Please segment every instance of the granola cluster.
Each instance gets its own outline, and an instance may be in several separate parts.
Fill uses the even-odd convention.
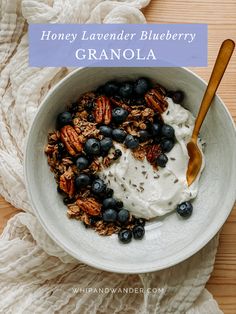
[[[115,148],[114,144],[116,141],[123,144],[124,149],[132,149],[133,156],[140,160],[146,159],[156,168],[158,167],[156,160],[162,152],[161,143],[152,137],[145,136],[150,130],[155,122],[162,123],[162,119],[161,115],[167,108],[168,102],[165,100],[166,92],[163,87],[157,85],[153,88],[149,88],[145,94],[141,97],[130,97],[128,98],[106,94],[101,90],[86,93],[68,108],[68,111],[64,113],[57,122],[57,130],[48,134],[48,143],[45,150],[50,168],[54,175],[58,188],[58,192],[63,196],[63,200],[67,207],[67,213],[68,217],[82,221],[86,227],[90,227],[94,229],[101,235],[109,235],[119,232],[124,229],[122,219],[114,221],[107,219],[103,220],[104,206],[104,199],[113,197],[113,191],[106,185],[102,192],[96,193],[92,183],[99,179],[99,173],[102,169],[110,166],[113,162],[117,162],[122,153],[120,150]],[[120,132],[126,135],[126,139],[120,140],[122,134],[109,140],[101,130],[101,126],[107,126],[112,130],[119,128]],[[129,214],[124,225],[126,230],[132,230],[137,224],[144,226],[144,220],[133,217]],[[125,119],[113,119],[113,114],[115,108],[122,108],[126,114]],[[77,161],[79,157],[85,158],[88,163],[87,167],[79,167]],[[118,200],[117,207],[122,209],[123,205],[122,200]],[[96,152],[96,145],[99,146],[99,153]],[[114,142],[110,146],[110,141]],[[79,176],[81,180],[77,180]]]

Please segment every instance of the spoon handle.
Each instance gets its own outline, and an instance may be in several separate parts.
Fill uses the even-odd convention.
[[[219,51],[213,70],[206,90],[201,104],[197,118],[195,122],[195,126],[193,131],[192,138],[197,141],[198,134],[201,127],[203,121],[208,111],[211,104],[213,98],[222,78],[226,69],[234,49],[235,45],[234,41],[230,40],[232,39],[226,39],[222,44]]]

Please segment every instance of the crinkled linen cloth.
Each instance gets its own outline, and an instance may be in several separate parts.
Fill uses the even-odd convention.
[[[148,4],[151,0],[122,0],[118,1],[82,0],[0,0],[0,161],[0,194],[14,206],[24,210],[9,221],[0,239],[0,313],[31,313],[108,313],[162,313],[213,314],[222,313],[213,298],[204,288],[213,267],[218,240],[217,236],[202,250],[187,260],[178,265],[162,271],[139,275],[125,275],[109,273],[92,268],[75,260],[54,243],[46,234],[35,217],[30,205],[25,188],[22,164],[26,135],[33,118],[43,97],[54,84],[67,74],[71,70],[64,68],[29,68],[28,63],[28,48],[27,23],[145,23],[145,19],[140,9]],[[128,288],[128,287],[161,288],[159,293],[112,293],[106,289],[106,293],[86,293],[85,288]]]

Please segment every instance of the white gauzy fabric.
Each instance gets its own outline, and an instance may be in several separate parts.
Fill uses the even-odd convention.
[[[163,271],[139,275],[123,275],[109,273],[92,268],[76,261],[53,242],[43,230],[34,215],[29,203],[25,188],[22,163],[26,134],[42,99],[51,87],[70,71],[65,68],[29,68],[28,63],[27,23],[145,23],[145,19],[140,9],[149,4],[150,0],[122,0],[118,1],[88,0],[0,0],[0,188],[0,194],[15,207],[25,210],[10,219],[0,239],[0,313],[25,313],[108,313],[162,313],[213,314],[222,313],[210,294],[203,288],[212,270],[219,237],[214,238],[206,247],[192,257],[178,265]],[[91,293],[85,288],[136,288],[157,288],[160,293],[113,293],[107,290],[103,293]]]

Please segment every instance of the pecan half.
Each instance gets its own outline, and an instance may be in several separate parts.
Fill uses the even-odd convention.
[[[161,154],[161,150],[160,145],[156,144],[155,144],[151,146],[150,145],[147,149],[147,152],[146,157],[149,163],[150,162],[151,164],[155,164],[157,157]]]
[[[65,175],[67,174],[64,174],[60,176],[60,180],[59,185],[60,189],[70,196],[71,198],[74,195],[75,191],[74,179],[73,178],[69,178]]]
[[[111,106],[110,101],[106,96],[99,96],[96,100],[96,106],[94,114],[96,123],[103,123],[107,125],[111,122],[112,114],[112,110]]]
[[[167,93],[165,88],[159,84],[155,84],[155,87],[154,87],[159,93],[163,95],[163,97],[165,97]]]
[[[168,105],[167,101],[165,99],[165,95],[162,90],[160,86],[157,87],[150,90],[145,94],[145,98],[147,105],[155,111],[157,111],[161,114],[162,113],[167,109]]]
[[[69,125],[65,125],[61,130],[61,139],[70,155],[75,156],[76,156],[81,152],[83,148],[81,143],[79,139],[79,136],[73,127]]]
[[[92,216],[98,216],[100,214],[101,210],[101,204],[97,202],[94,198],[90,197],[89,197],[85,199],[79,198],[77,199],[76,203],[83,211]]]

